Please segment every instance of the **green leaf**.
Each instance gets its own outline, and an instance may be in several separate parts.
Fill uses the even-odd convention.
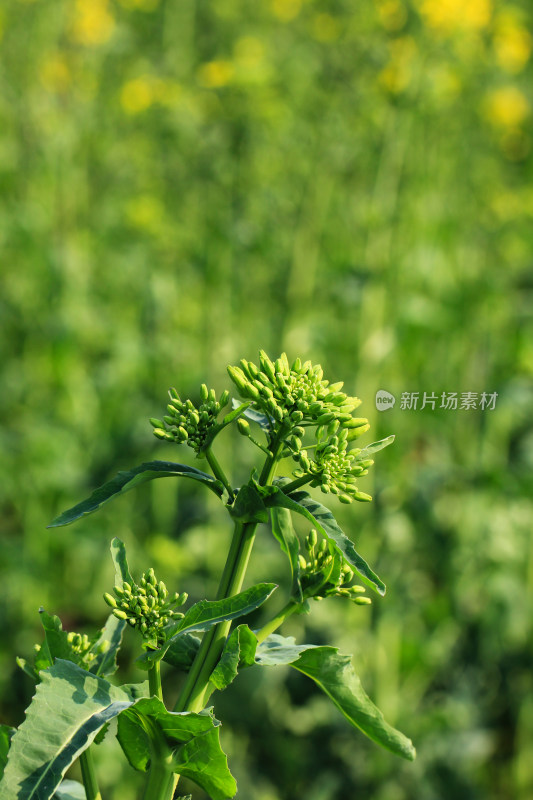
[[[128,471],[121,471],[110,481],[95,490],[89,498],[79,503],[61,514],[50,523],[49,528],[63,526],[70,524],[76,520],[97,510],[100,506],[117,496],[124,493],[149,480],[164,477],[183,477],[192,479],[203,483],[221,498],[224,492],[224,488],[221,483],[210,475],[190,466],[172,462],[162,461],[150,461]]]
[[[0,786],[0,797],[4,800],[49,800],[57,789],[67,769],[92,742],[101,728],[134,702],[128,693],[112,685],[106,680],[84,670],[71,662],[58,659],[53,666],[41,672],[35,695],[26,713],[26,717],[13,737],[7,765]]]
[[[356,456],[355,461],[361,461],[373,456],[373,454],[383,449],[391,444],[395,439],[395,435],[391,435],[383,439],[368,445],[359,452]]]
[[[344,533],[336,521],[331,511],[313,498],[305,491],[299,490],[287,496],[280,488],[287,479],[277,480],[275,486],[267,487],[270,493],[264,497],[265,504],[269,507],[281,507],[300,514],[307,518],[326,538],[330,540],[347,561],[358,573],[363,582],[381,595],[385,594],[386,588],[384,583],[373,571],[363,558],[357,553],[352,542]]]
[[[187,671],[191,667],[200,645],[201,639],[191,634],[184,634],[172,639],[163,659],[167,663],[182,671]]]
[[[286,637],[276,634],[270,634],[265,640],[258,645],[255,656],[255,663],[260,666],[273,666],[288,665],[296,661],[303,652],[315,647],[315,645],[303,644],[305,645],[296,645],[294,637]]]
[[[53,800],[86,800],[86,795],[84,786],[80,782],[69,780],[64,780],[54,794],[53,796]]]
[[[291,666],[311,678],[329,697],[349,722],[357,727],[371,739],[383,747],[408,760],[414,760],[416,752],[411,740],[386,722],[381,711],[376,707],[365,692],[351,662],[351,656],[339,654],[337,649],[332,647],[317,647],[304,651]]]
[[[90,652],[95,654],[95,659],[90,667],[90,672],[100,675],[111,675],[115,673],[118,667],[116,659],[121,645],[123,632],[126,626],[126,621],[117,619],[112,613],[108,618],[98,638],[92,646]]]
[[[252,666],[255,662],[255,653],[257,645],[257,638],[247,625],[243,624],[234,629],[226,641],[221,657],[209,679],[217,690],[224,690],[236,677],[240,666]]]
[[[373,703],[365,692],[351,662],[351,656],[339,654],[337,648],[304,644],[296,645],[293,637],[283,637],[277,634],[272,634],[257,647],[255,659],[256,664],[263,666],[289,665],[314,680],[317,685],[333,702],[349,722],[378,744],[398,755],[411,761],[417,755],[411,740],[386,722],[381,711]]]
[[[172,770],[192,780],[208,793],[213,800],[228,800],[234,797],[237,787],[234,779],[227,766],[227,759],[220,746],[219,737],[219,722],[210,713],[176,712],[169,712],[157,697],[137,701],[134,706],[124,711],[119,718],[118,739],[130,763],[138,770],[145,771],[149,766],[150,750],[146,754],[145,746],[148,741],[147,732],[154,723],[162,734],[172,753]]]
[[[113,563],[115,567],[115,586],[122,588],[124,582],[126,582],[133,586],[134,580],[129,570],[126,554],[126,549],[124,544],[119,538],[114,537],[110,546]]]
[[[72,648],[68,641],[68,633],[62,630],[62,623],[58,616],[54,615],[49,615],[42,607],[39,611],[41,622],[45,632],[45,640],[35,658],[35,666],[37,671],[47,668],[53,664],[56,658],[68,660],[73,660]]]
[[[232,620],[250,613],[259,608],[271,595],[278,585],[269,583],[262,583],[251,587],[244,591],[225,599],[210,601],[206,600],[200,601],[191,607],[180,621],[175,623],[168,629],[169,639],[160,649],[148,652],[139,657],[135,662],[143,669],[147,669],[154,663],[162,659],[166,653],[174,639],[186,633],[205,631],[222,621]]]
[[[291,571],[292,585],[292,596],[299,602],[303,601],[302,589],[300,580],[299,553],[300,548],[298,539],[293,527],[291,515],[288,509],[280,507],[271,508],[271,515],[272,533],[279,543],[282,551],[288,556]]]
[[[238,492],[233,506],[229,507],[229,511],[232,517],[237,520],[244,523],[266,523],[269,519],[269,513],[265,505],[261,496],[255,488],[255,487],[249,484],[245,484]]]
[[[0,779],[2,778],[7,761],[11,739],[16,730],[5,724],[0,724]]]
[[[262,430],[266,433],[270,433],[274,426],[274,421],[272,418],[250,406],[250,403],[246,403],[247,407],[243,413],[243,416],[249,420],[259,425]],[[240,401],[233,399],[232,403],[235,409],[243,407],[239,405]]]

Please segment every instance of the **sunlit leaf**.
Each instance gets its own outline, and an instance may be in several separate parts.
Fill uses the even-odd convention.
[[[271,515],[272,533],[279,543],[282,551],[287,555],[290,564],[292,583],[292,595],[298,601],[303,601],[302,590],[299,576],[300,572],[298,555],[300,548],[298,539],[293,527],[291,515],[288,509],[281,507],[275,507],[271,509]]]
[[[182,477],[192,479],[203,483],[221,498],[225,489],[221,483],[210,475],[190,466],[172,462],[160,461],[145,462],[139,466],[127,471],[121,471],[110,481],[95,490],[88,498],[62,513],[50,523],[49,528],[67,525],[82,517],[94,512],[105,503],[147,481],[163,477]]]
[[[108,721],[119,714],[133,702],[129,694],[122,689],[113,686],[106,680],[84,670],[71,662],[58,659],[54,665],[40,674],[41,681],[37,686],[35,695],[26,713],[26,717],[13,737],[7,765],[0,786],[0,797],[4,800],[49,800],[57,789],[66,771],[84,750],[92,743],[98,732]]]
[[[168,632],[169,638],[163,647],[157,650],[147,652],[137,659],[136,663],[143,669],[148,669],[151,664],[162,659],[174,639],[186,633],[205,631],[212,627],[220,622],[232,620],[250,613],[259,608],[271,595],[278,585],[270,583],[262,583],[251,587],[244,591],[229,598],[212,601],[204,600],[197,603],[186,612],[184,618],[173,624]]]
[[[302,515],[308,519],[321,534],[331,541],[346,560],[358,573],[362,581],[383,596],[386,590],[385,584],[373,571],[364,559],[357,553],[352,542],[344,533],[336,521],[331,511],[313,498],[305,491],[299,490],[287,496],[281,488],[288,479],[280,479],[275,486],[267,487],[270,493],[264,496],[265,505],[272,508],[279,507],[284,508]]]
[[[212,800],[228,800],[234,796],[237,788],[235,781],[228,768],[227,759],[220,746],[219,737],[219,722],[209,713],[169,712],[158,698],[141,699],[120,715],[118,723],[118,739],[131,765],[137,770],[144,771],[148,768],[151,755],[150,744],[144,720],[149,720],[163,735],[171,756],[172,770],[192,780],[208,793]]]
[[[311,678],[323,692],[327,695],[350,723],[375,742],[399,756],[411,760],[415,758],[416,752],[412,743],[406,736],[386,722],[382,713],[369,698],[353,668],[351,656],[339,654],[337,648],[309,645],[296,645],[293,637],[283,637],[276,634],[272,634],[258,646],[255,658],[256,663],[262,666],[289,665]]]
[[[226,642],[218,664],[210,677],[210,681],[217,690],[224,690],[234,680],[238,673],[240,666],[253,666],[257,642],[257,638],[247,625],[240,625],[231,632]]]

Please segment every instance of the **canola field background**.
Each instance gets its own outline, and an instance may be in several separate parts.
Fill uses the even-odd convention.
[[[33,689],[14,661],[41,640],[38,607],[59,615],[68,629],[90,632],[107,616],[102,597],[114,581],[108,543],[114,535],[126,541],[134,571],[153,566],[171,590],[188,591],[192,600],[213,596],[230,535],[223,511],[198,488],[167,480],[150,483],[68,529],[45,529],[50,520],[120,470],[157,457],[194,464],[193,453],[155,440],[147,419],[164,413],[168,386],[196,397],[200,383],[230,389],[225,365],[256,358],[258,349],[310,359],[364,400],[360,410],[372,425],[365,444],[395,432],[395,444],[381,453],[360,488],[374,496],[374,503],[332,507],[357,548],[389,586],[370,608],[326,602],[286,625],[285,634],[350,651],[363,684],[389,720],[414,739],[419,754],[415,764],[402,763],[356,733],[304,677],[274,670],[256,679],[247,672],[216,702],[223,742],[243,798],[254,800],[363,800],[528,800],[533,796],[532,499],[533,446],[533,234],[532,23],[529,3],[491,0],[266,0],[250,4],[239,0],[4,0],[0,9],[0,571],[0,719],[19,725]],[[134,800],[137,781],[115,745],[96,752],[105,800]],[[286,564],[266,528],[258,537],[248,580],[274,579],[287,589]],[[238,486],[254,462],[246,441],[223,436],[217,452]],[[135,638],[127,636],[122,664],[130,681],[144,678],[133,664]],[[374,397],[380,389],[395,395],[395,407],[378,412]]]

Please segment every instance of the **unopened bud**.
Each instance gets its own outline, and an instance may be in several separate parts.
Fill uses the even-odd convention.
[[[240,434],[249,437],[251,432],[249,423],[244,418],[237,418],[237,427]]]
[[[120,609],[115,608],[113,611],[114,616],[118,618],[123,620],[127,620],[128,618],[128,614],[124,611]]]
[[[353,598],[353,602],[358,605],[370,605],[372,601],[369,597],[358,596]]]
[[[228,403],[229,399],[229,392],[228,390],[224,390],[220,397],[219,401],[221,408],[225,406]]]
[[[115,599],[112,595],[108,593],[104,593],[103,597],[105,602],[112,608],[116,608],[117,607],[117,603]]]
[[[368,502],[372,501],[372,496],[366,493],[359,491],[358,491],[353,494],[354,499],[360,502]]]
[[[206,384],[202,384],[200,388],[200,396],[203,402],[205,402],[208,400],[209,394]]]
[[[307,566],[307,563],[304,557],[300,554],[298,558],[299,564],[301,570],[305,570]]]

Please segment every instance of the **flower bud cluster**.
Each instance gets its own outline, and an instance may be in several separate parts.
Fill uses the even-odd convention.
[[[357,461],[357,455],[361,452],[358,448],[350,452],[347,451],[348,442],[346,429],[341,429],[338,434],[329,436],[317,444],[314,451],[314,461],[310,460],[305,449],[299,451],[293,455],[301,467],[293,473],[298,477],[305,474],[313,475],[311,486],[318,487],[325,493],[332,493],[338,496],[339,500],[344,503],[350,503],[354,500],[363,501],[371,501],[371,496],[358,490],[356,483],[357,478],[368,474],[368,467],[374,463],[372,459]]]
[[[143,574],[139,584],[123,582],[121,586],[114,586],[115,597],[108,593],[104,593],[104,600],[111,608],[114,615],[139,631],[147,642],[156,647],[164,643],[164,636],[163,629],[172,620],[177,620],[185,616],[176,609],[185,603],[188,597],[187,593],[175,593],[170,598],[165,584],[161,581],[157,581],[154,570],[150,569]]]
[[[372,461],[356,463],[356,457],[360,450],[348,452],[348,444],[369,429],[367,419],[353,417],[352,412],[359,406],[361,401],[342,392],[343,382],[331,384],[323,378],[323,371],[320,365],[312,365],[310,361],[302,363],[298,357],[290,366],[285,352],[273,363],[264,351],[260,351],[260,366],[241,359],[240,366],[228,366],[229,374],[243,398],[253,401],[253,405],[272,421],[272,435],[281,430],[285,433],[282,456],[292,456],[300,468],[294,473],[297,478],[307,475],[311,478],[311,485],[337,495],[342,502],[349,503],[353,500],[368,501],[372,497],[356,488],[356,478],[365,474]],[[315,428],[316,443],[306,448],[303,442],[306,429],[311,427]],[[243,426],[238,429],[245,435],[246,431]],[[314,458],[310,453],[314,449]]]
[[[229,392],[225,390],[217,401],[215,391],[202,384],[200,391],[201,401],[196,407],[190,399],[182,401],[175,389],[169,389],[170,402],[167,406],[168,415],[164,416],[162,420],[151,418],[150,422],[154,429],[154,434],[157,438],[178,443],[186,443],[198,453],[202,451],[210,434],[217,423],[217,417],[221,410],[229,402]]]
[[[274,424],[279,424],[289,430],[304,424],[326,426],[335,420],[338,426],[348,429],[350,439],[363,432],[358,430],[367,426],[367,420],[353,420],[352,411],[362,403],[358,398],[349,396],[339,390],[344,386],[342,382],[331,384],[323,378],[323,371],[320,365],[314,365],[309,361],[302,363],[298,357],[290,366],[285,352],[273,362],[264,351],[260,351],[260,366],[245,360],[240,360],[240,366],[228,366],[228,373],[243,398],[254,401],[255,407],[272,419]]]
[[[67,637],[67,641],[71,651],[72,661],[89,670],[92,663],[96,658],[97,653],[91,650],[94,643],[86,634],[82,634],[75,632],[68,632]]]
[[[335,562],[340,556],[329,547],[326,539],[321,539],[319,543],[316,530],[312,529],[306,539],[305,545],[307,553],[306,557],[300,554],[299,558],[300,574],[300,579],[304,596],[311,597],[317,600],[330,596],[346,597],[359,605],[367,605],[371,603],[370,598],[361,596],[365,591],[364,587],[357,585],[348,586],[354,577],[354,572],[345,561],[339,569],[335,570]]]

